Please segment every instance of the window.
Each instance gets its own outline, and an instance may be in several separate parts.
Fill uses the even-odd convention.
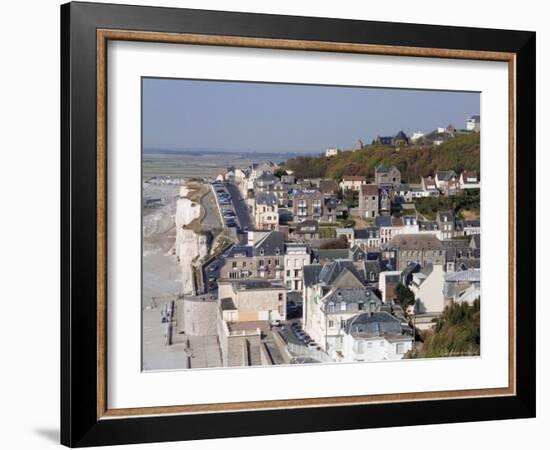
[[[345,321],[346,320],[342,319],[340,321],[340,328],[343,329],[345,328]]]
[[[334,326],[334,322],[333,320],[329,320],[328,323],[329,328],[333,328]]]
[[[264,267],[265,265],[265,261],[262,259],[259,260],[259,265],[260,267]]]
[[[360,310],[360,311],[364,309],[364,304],[365,303],[362,302],[358,303],[358,310]]]
[[[367,348],[372,348],[373,347],[373,343],[372,342],[368,342],[367,344]]]
[[[335,311],[335,307],[334,303],[330,302],[328,305],[328,310],[329,312],[333,312]]]
[[[300,275],[300,270],[295,270],[294,272],[294,276],[297,277],[301,276]]]
[[[283,300],[283,295],[284,294],[280,293],[279,292],[278,297],[279,302],[282,302]]]
[[[343,301],[340,305],[340,310],[342,311],[346,311],[346,303],[344,302]]]
[[[280,266],[280,259],[275,259],[275,264],[276,266]]]
[[[384,341],[380,341],[380,347],[384,347],[385,343]]]
[[[235,261],[233,262],[232,263],[232,268],[235,269],[237,268],[237,262]]]
[[[291,272],[292,271],[288,270],[286,272],[287,277],[290,277],[291,276]]]
[[[375,280],[375,274],[372,270],[370,273],[370,280],[373,281]]]
[[[398,343],[396,346],[396,354],[404,354],[405,352],[405,344],[403,343]]]

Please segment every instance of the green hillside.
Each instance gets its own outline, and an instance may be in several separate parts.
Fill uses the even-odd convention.
[[[346,151],[330,158],[320,157],[299,157],[288,160],[285,168],[293,171],[298,178],[310,178],[323,177],[340,178],[344,175],[360,175],[367,176],[369,180],[374,178],[374,168],[381,163],[387,166],[395,165],[402,173],[403,182],[418,183],[422,176],[433,175],[436,170],[452,169],[458,172],[465,170],[474,170],[479,172],[480,156],[480,138],[479,133],[467,133],[450,139],[439,146],[414,146],[402,147],[398,152],[394,147],[378,145],[368,145],[354,152]]]

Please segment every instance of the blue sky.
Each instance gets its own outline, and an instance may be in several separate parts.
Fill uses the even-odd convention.
[[[145,149],[204,149],[228,151],[271,152],[320,152],[331,146],[349,150],[359,138],[369,144],[376,135],[393,135],[401,129],[408,134],[418,130],[426,132],[452,124],[458,128],[464,127],[467,116],[480,113],[480,93],[329,86],[144,78],[143,83],[143,143]]]

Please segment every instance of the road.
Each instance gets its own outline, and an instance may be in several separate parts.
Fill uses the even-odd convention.
[[[247,229],[252,231],[254,228],[254,224],[250,215],[245,200],[241,196],[239,189],[234,184],[230,183],[225,183],[225,186],[231,197],[235,212],[236,213],[241,230]]]

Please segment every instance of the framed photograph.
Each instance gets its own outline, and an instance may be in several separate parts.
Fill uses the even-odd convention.
[[[61,442],[71,447],[535,417],[535,273],[528,264],[535,252],[535,32],[85,3],[71,3],[61,6],[62,276],[61,353],[62,357]]]

